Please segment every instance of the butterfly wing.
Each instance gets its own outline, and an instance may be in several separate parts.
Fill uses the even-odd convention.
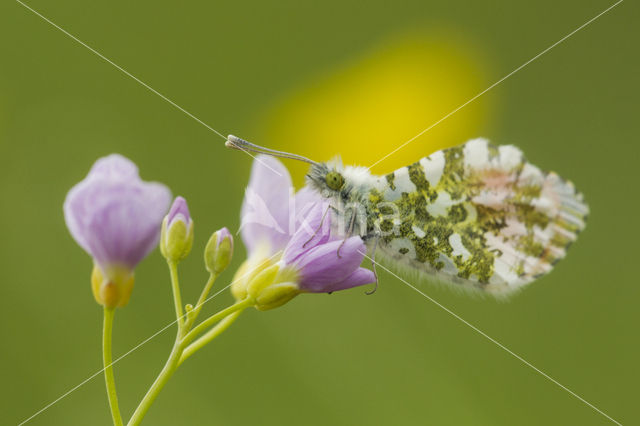
[[[370,196],[373,213],[380,234],[376,259],[391,268],[410,277],[449,282],[477,288],[496,294],[506,294],[549,272],[558,260],[564,257],[567,249],[584,227],[588,208],[571,182],[564,180],[554,173],[546,173],[526,161],[519,149],[513,146],[493,146],[484,139],[474,139],[460,146],[436,152],[418,162],[380,178]]]

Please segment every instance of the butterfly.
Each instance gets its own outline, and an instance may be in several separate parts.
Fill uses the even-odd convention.
[[[367,244],[375,263],[379,263],[407,278],[452,284],[459,288],[475,289],[497,296],[507,295],[551,271],[556,263],[565,256],[568,248],[584,228],[589,208],[572,183],[551,172],[544,172],[526,160],[520,149],[511,145],[496,146],[481,138],[471,140],[459,146],[438,151],[410,165],[383,176],[374,176],[366,167],[342,166],[341,161],[315,162],[301,156],[261,147],[234,136],[228,136],[227,147],[304,161],[310,164],[306,184],[330,201],[346,236],[359,235]]]

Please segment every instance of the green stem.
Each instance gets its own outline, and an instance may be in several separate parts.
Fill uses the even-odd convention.
[[[145,415],[157,397],[159,393],[180,364],[180,360],[187,345],[200,333],[217,322],[225,318],[254,304],[254,299],[249,298],[228,307],[209,317],[190,332],[183,336],[179,331],[175,343],[168,360],[160,373],[142,400],[129,421],[127,425],[132,426],[139,425]]]
[[[183,329],[184,319],[179,282],[178,275],[177,266],[177,262],[173,261],[169,261],[168,263],[170,271],[171,280],[173,293],[176,316],[178,324],[179,333],[181,333]]]
[[[194,307],[192,312],[188,316],[185,327],[188,330],[192,326],[200,312],[204,303],[206,302],[206,299],[217,277],[216,273],[211,273],[207,282],[200,296],[198,301]]]
[[[229,327],[239,316],[243,312],[245,308],[235,312],[222,319],[219,323],[191,344],[187,346],[179,360],[178,365],[180,365],[188,358],[204,346],[209,343]]]
[[[209,317],[194,328],[187,334],[186,334],[182,340],[182,344],[185,346],[189,344],[198,335],[217,322],[237,311],[242,310],[254,304],[256,302],[251,298],[247,298],[230,306]]]
[[[123,424],[119,408],[112,363],[112,332],[114,313],[115,309],[105,307],[104,310],[103,337],[103,360],[105,379],[109,404],[114,425],[115,426],[122,426]]]
[[[182,348],[179,341],[176,341],[172,350],[169,358],[158,376],[135,411],[128,423],[127,426],[132,426],[139,425],[154,401],[166,383],[173,374],[177,368],[179,359],[182,353]]]

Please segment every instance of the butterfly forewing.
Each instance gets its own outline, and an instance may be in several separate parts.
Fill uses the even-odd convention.
[[[513,146],[493,146],[483,139],[475,139],[460,146],[439,151],[417,162],[378,179],[369,196],[371,217],[380,233],[376,258],[399,272],[425,279],[451,282],[479,288],[496,294],[507,293],[550,271],[555,263],[564,256],[568,247],[584,227],[588,208],[572,184],[553,173],[546,173],[526,161],[519,149]]]

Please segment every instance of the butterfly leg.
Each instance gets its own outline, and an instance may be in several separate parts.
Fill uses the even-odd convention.
[[[310,238],[304,243],[302,247],[305,248],[308,243],[312,241],[314,237],[318,234],[322,228],[325,219],[329,211],[329,210],[333,208],[335,210],[331,205],[329,205],[324,212],[319,225],[314,232]]]
[[[375,234],[374,239],[375,237],[374,242],[373,249],[371,254],[371,258],[372,270],[374,274],[375,280],[375,285],[373,289],[365,292],[366,295],[370,295],[374,294],[377,290],[378,286],[378,281],[379,281],[376,269],[376,265],[375,256],[379,238],[380,236],[379,234]]]
[[[337,250],[337,257],[341,259],[340,251],[343,246],[348,238],[352,235],[355,224],[356,214],[356,212],[354,212],[351,217],[350,221],[349,226],[346,232],[345,237],[340,245]]]

